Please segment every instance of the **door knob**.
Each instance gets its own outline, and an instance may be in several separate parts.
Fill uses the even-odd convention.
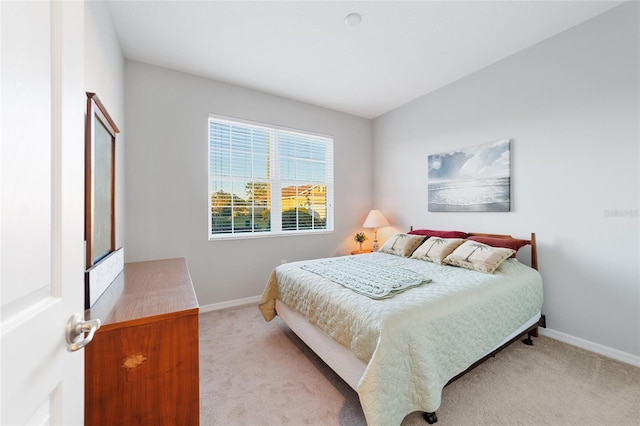
[[[76,351],[82,348],[92,341],[95,333],[100,327],[101,323],[100,319],[95,319],[87,321],[83,321],[80,314],[76,313],[67,321],[65,329],[65,337],[68,344],[67,349],[70,353]],[[83,339],[78,341],[79,336],[85,337]],[[85,332],[89,335],[84,336]]]

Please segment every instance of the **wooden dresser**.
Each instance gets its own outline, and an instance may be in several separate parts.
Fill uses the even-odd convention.
[[[153,261],[126,263],[124,270],[85,314],[85,320],[100,318],[103,326],[96,332],[93,341],[85,347],[85,425],[199,425],[199,354],[198,303],[184,258]]]

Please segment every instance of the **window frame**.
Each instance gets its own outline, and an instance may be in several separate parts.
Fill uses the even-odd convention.
[[[329,135],[303,130],[209,113],[207,120],[207,136],[208,222],[208,241],[282,237],[290,236],[330,234],[334,232],[334,155],[334,137]],[[261,130],[269,134],[269,167],[271,176],[266,179],[270,186],[270,231],[236,231],[232,228],[231,232],[213,233],[212,188],[213,177],[211,163],[212,148],[211,133],[211,121],[242,127]],[[325,145],[325,178],[323,182],[308,180],[284,179],[280,178],[280,152],[279,139],[282,134],[297,135],[308,138],[323,141]],[[307,185],[316,183],[325,186],[326,213],[325,226],[320,229],[308,229],[286,230],[282,228],[282,189],[293,185],[298,186]],[[233,174],[229,173],[228,180],[233,181]],[[246,178],[237,175],[234,179],[241,180]]]

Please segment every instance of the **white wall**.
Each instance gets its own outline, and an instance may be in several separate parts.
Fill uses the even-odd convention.
[[[106,2],[100,1],[86,1],[85,6],[85,92],[95,92],[115,122],[120,131],[116,138],[116,247],[121,247],[125,245],[125,142],[126,138],[124,104],[124,58],[116,35],[109,8]]]
[[[640,115],[638,3],[631,2],[384,115],[374,120],[374,201],[399,228],[417,227],[503,233],[525,238],[534,230],[538,237],[539,268],[543,276],[545,293],[543,310],[551,329],[633,355],[640,356],[639,192],[639,121]],[[512,211],[508,213],[428,213],[427,208],[427,155],[503,139],[512,139]]]
[[[371,121],[294,101],[133,61],[125,61],[125,78],[127,139],[126,261],[179,257],[186,257],[200,305],[219,303],[260,295],[272,269],[284,259],[289,261],[345,254],[357,247],[350,239],[359,230],[371,206]],[[209,112],[218,114],[330,135],[334,136],[335,176],[335,232],[331,234],[218,241],[208,241],[208,129],[207,120]]]

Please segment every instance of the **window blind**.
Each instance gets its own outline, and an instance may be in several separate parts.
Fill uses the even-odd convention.
[[[214,239],[223,237],[248,236],[320,232],[333,230],[333,139],[329,137],[242,121],[238,121],[211,115],[209,119],[209,198],[210,214],[209,238]]]

